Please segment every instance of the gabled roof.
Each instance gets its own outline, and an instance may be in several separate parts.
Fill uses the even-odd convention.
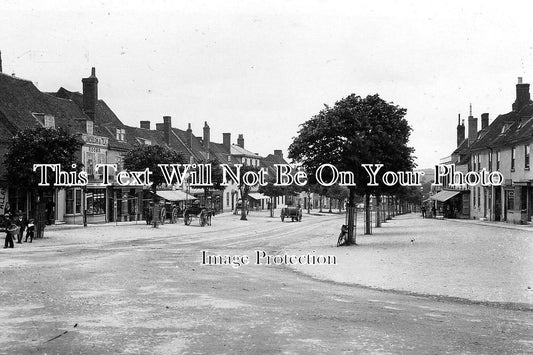
[[[40,123],[34,114],[48,114],[54,116],[56,129],[60,127],[68,131],[79,132],[84,125],[74,119],[77,118],[87,119],[87,117],[78,106],[73,101],[61,98],[39,91],[31,81],[25,80],[0,73],[0,118],[4,120],[4,124],[11,130],[22,130],[34,127]]]
[[[496,148],[528,141],[533,140],[533,103],[529,103],[523,107],[519,112],[513,111],[498,116],[487,128],[486,134],[480,135],[480,138],[473,143],[471,150],[479,150],[492,148]]]

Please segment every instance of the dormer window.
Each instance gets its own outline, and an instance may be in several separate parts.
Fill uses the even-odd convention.
[[[47,128],[55,128],[55,117],[52,115],[45,115],[44,118],[44,127]]]
[[[90,135],[93,135],[94,133],[94,122],[91,120],[87,120],[86,123],[86,133]]]
[[[227,157],[228,162],[231,162],[231,157],[229,154]]]
[[[116,128],[116,140],[119,141],[124,141],[125,139],[125,129]]]

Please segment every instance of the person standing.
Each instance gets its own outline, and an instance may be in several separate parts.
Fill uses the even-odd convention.
[[[14,222],[13,224],[13,222],[9,216],[6,216],[5,229],[6,233],[5,240],[4,248],[14,248],[14,244],[13,239],[16,233],[18,232],[18,228]]]
[[[421,209],[423,219],[424,218],[426,218],[426,206],[424,205],[422,205]]]
[[[29,241],[28,240],[29,237],[30,239],[29,243],[32,243],[34,235],[35,226],[34,221],[33,219],[29,219],[27,226],[26,237],[24,242],[25,242]]]
[[[22,243],[23,233],[25,229],[25,225],[26,223],[25,218],[21,210],[19,210],[16,215],[14,223],[15,223],[18,228],[17,239],[17,243],[20,244]]]

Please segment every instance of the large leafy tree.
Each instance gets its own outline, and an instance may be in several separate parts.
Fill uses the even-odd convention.
[[[383,100],[377,94],[368,96],[364,98],[352,94],[335,103],[333,107],[327,106],[316,115],[301,125],[298,134],[289,148],[289,157],[294,160],[300,162],[313,177],[317,169],[323,164],[332,164],[339,170],[352,172],[355,177],[356,186],[349,186],[348,211],[348,244],[355,244],[354,221],[354,208],[356,192],[362,195],[366,195],[367,213],[369,213],[368,205],[371,194],[380,192],[380,186],[368,186],[368,175],[361,164],[385,164],[378,175],[378,180],[386,170],[397,171],[410,170],[413,166],[412,148],[407,145],[411,129],[405,118],[406,110]],[[368,223],[367,230],[371,229]]]
[[[147,168],[152,172],[151,179],[152,184],[151,187],[152,192],[156,192],[158,187],[165,183],[164,176],[157,164],[183,164],[186,160],[182,154],[164,146],[156,145],[143,145],[134,148],[126,153],[123,160],[123,165],[126,170],[131,171],[141,171]]]
[[[70,134],[60,128],[56,129],[50,128],[37,127],[18,132],[9,143],[4,163],[6,167],[8,184],[24,191],[36,190],[40,181],[40,171],[33,171],[34,164],[60,164],[63,171],[80,171],[82,165],[80,161],[80,157],[78,153],[83,144],[79,136]],[[54,173],[48,168],[48,181],[52,187],[54,183]],[[76,163],[76,167],[72,166]]]

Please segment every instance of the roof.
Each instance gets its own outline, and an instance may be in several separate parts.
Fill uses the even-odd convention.
[[[260,158],[260,156],[259,155],[248,150],[237,145],[232,144],[231,147],[231,154],[237,156],[243,156],[256,158]]]
[[[88,118],[83,112],[80,107],[71,100],[62,98],[39,91],[31,81],[24,80],[0,73],[0,120],[4,120],[4,126],[6,126],[13,132],[34,127],[40,123],[34,115],[36,113],[53,115],[55,120],[55,126],[63,128],[68,131],[80,132],[81,128],[84,127],[83,123],[75,120],[75,118],[87,119]]]
[[[533,140],[533,103],[529,103],[523,107],[520,111],[512,111],[498,116],[486,129],[487,130],[485,134],[481,134],[477,140],[471,145],[471,150],[479,150],[502,147],[502,146],[516,144],[522,142]]]

